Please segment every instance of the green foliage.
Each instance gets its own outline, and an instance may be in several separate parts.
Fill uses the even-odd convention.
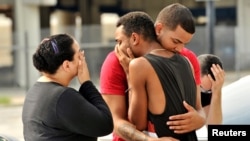
[[[5,96],[0,96],[0,105],[9,105],[11,103],[11,99],[9,97]]]

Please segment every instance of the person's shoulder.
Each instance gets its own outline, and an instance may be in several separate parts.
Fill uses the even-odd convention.
[[[181,50],[180,54],[184,55],[185,56],[196,56],[194,57],[198,56],[191,50],[185,47]]]
[[[58,92],[57,96],[58,94],[58,98],[62,99],[61,98],[67,99],[67,97],[72,97],[70,96],[76,97],[74,96],[78,97],[78,95],[76,95],[80,92],[75,89],[71,87],[64,87],[64,89],[63,89],[59,92]]]
[[[114,51],[112,51],[107,54],[106,59],[117,59],[117,58]]]
[[[138,63],[147,61],[146,60],[144,56],[140,56],[142,57],[139,57],[132,59],[130,63],[133,62]]]
[[[116,55],[114,51],[113,51],[109,53],[106,58],[103,62],[101,68],[100,76],[101,78],[99,79],[108,78],[106,77],[114,76],[113,72],[115,72],[123,75],[123,72],[125,75],[125,73]]]
[[[183,48],[181,52],[179,53],[189,59],[192,63],[193,65],[194,63],[197,64],[198,63],[198,59],[196,54],[191,50],[187,48]]]
[[[140,77],[143,78],[147,77],[148,74],[150,69],[152,68],[152,66],[148,60],[144,57],[140,57],[132,59],[130,63],[129,64],[129,74],[133,74],[133,76],[136,75],[136,77]]]
[[[130,66],[131,66],[135,67],[140,68],[148,64],[149,64],[146,58],[142,56],[137,58],[132,59],[129,65]]]
[[[119,64],[119,61],[114,51],[112,51],[108,53],[104,61],[104,64]]]

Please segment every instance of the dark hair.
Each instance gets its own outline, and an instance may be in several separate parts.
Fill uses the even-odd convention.
[[[212,54],[201,54],[203,55],[199,55],[198,58],[200,65],[201,70],[201,74],[202,76],[205,75],[210,74],[215,81],[215,78],[211,70],[212,64],[217,64],[223,69],[222,63],[221,59],[217,56]]]
[[[167,6],[160,11],[156,19],[156,21],[161,22],[168,28],[171,30],[175,30],[179,24],[185,31],[186,31],[191,34],[194,34],[195,32],[195,24],[192,13],[191,12],[188,8],[183,5],[182,5],[178,3],[175,3],[168,6]]]
[[[36,51],[33,55],[33,64],[37,70],[38,70],[41,72],[45,72],[50,74],[54,74],[62,63],[66,60],[72,61],[75,52],[72,47],[74,40],[70,35],[66,34],[56,34],[58,35],[53,35],[46,38],[41,42]]]
[[[154,23],[152,19],[147,13],[140,11],[134,11],[126,14],[121,17],[120,18],[117,23],[116,27],[123,26],[125,35],[128,37],[130,37],[132,34],[134,32],[143,36],[144,39],[149,41],[153,41],[157,39],[154,27]]]

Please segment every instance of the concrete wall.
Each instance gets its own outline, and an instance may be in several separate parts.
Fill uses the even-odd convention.
[[[110,0],[105,0],[101,1],[97,0],[85,0],[79,2],[79,12],[78,14],[82,16],[81,18],[83,25],[87,21],[92,25],[86,25],[78,29],[73,25],[72,17],[65,14],[60,19],[69,18],[71,22],[65,24],[65,26],[69,26],[71,30],[65,29],[64,31],[73,35],[82,43],[88,46],[97,46],[94,50],[92,54],[96,51],[98,55],[98,46],[101,50],[108,45],[111,39],[112,41],[113,27],[111,31],[107,28],[105,31],[100,25],[101,21],[100,12],[100,5],[115,6],[121,2],[120,8],[127,10],[142,10],[150,14],[153,18],[156,16],[160,9],[171,3],[176,2],[182,3],[188,7],[204,7],[204,2],[198,2],[191,0],[186,1],[182,0],[157,0],[157,2],[153,2],[150,0],[139,0],[135,1],[131,0],[122,0],[118,1]],[[249,12],[249,0],[243,0],[239,1],[231,0],[226,1],[215,1],[215,6],[237,6],[238,22],[237,26],[215,26],[215,54],[221,57],[227,70],[234,70],[249,69],[250,67],[249,60],[250,62],[250,55],[249,57],[250,50],[248,47],[248,39],[250,31],[249,26],[250,21],[247,14]],[[34,71],[30,58],[30,54],[25,54],[28,52],[23,48],[29,47],[32,51],[40,41],[39,37],[48,36],[51,32],[50,28],[45,30],[50,32],[42,32],[39,28],[39,16],[38,5],[25,5],[20,1],[15,1],[15,17],[16,37],[14,46],[19,48],[18,50],[14,50],[15,58],[14,62],[15,70],[15,78],[20,86],[24,86],[25,80],[28,79],[29,83],[33,82],[34,76],[26,77],[27,74],[32,74],[28,70]],[[205,26],[197,27],[197,31],[191,43],[187,47],[193,50],[198,55],[202,53],[208,53],[208,49],[206,46],[206,33]],[[103,41],[103,35],[109,35],[108,41]],[[97,66],[93,67],[93,74],[96,74],[96,70],[100,69]],[[47,10],[46,15],[41,14],[41,21],[43,16],[49,16]],[[24,63],[28,60],[28,66]],[[107,45],[99,44],[102,42]],[[66,0],[61,0],[67,3]],[[87,10],[82,9],[87,7]],[[107,34],[103,33],[107,31]],[[111,49],[114,46],[110,46]],[[240,59],[243,57],[244,55],[244,59]]]
[[[214,41],[214,54],[218,55],[221,59],[223,61],[223,65],[225,70],[231,70],[229,71],[235,70],[236,65],[235,58],[236,57],[235,54],[236,47],[235,42],[235,27],[233,26],[215,26],[214,30],[214,34],[215,38]],[[196,32],[193,38],[189,44],[188,43],[187,48],[189,48],[195,52],[197,56],[203,53],[209,53],[209,49],[206,43],[207,37],[206,38],[207,34],[206,33],[207,31],[205,26],[197,26],[196,28]],[[243,62],[245,61],[243,60],[242,60]]]
[[[235,37],[236,45],[236,51],[235,49],[236,57],[236,69],[238,70],[245,69],[249,69],[250,67],[250,49],[249,45],[250,29],[250,20],[249,16],[250,10],[250,1],[248,0],[239,0],[241,1],[237,1],[238,8],[237,9],[237,20],[238,24],[237,24]]]
[[[9,18],[2,14],[0,14],[0,46],[0,67],[4,67],[8,66],[8,67],[12,65],[13,64],[12,47],[12,32],[13,34],[12,27],[12,20]]]

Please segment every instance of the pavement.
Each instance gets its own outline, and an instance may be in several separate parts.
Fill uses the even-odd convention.
[[[0,134],[9,135],[15,138],[19,141],[24,141],[23,137],[22,128],[21,114],[23,102],[24,102],[26,91],[26,89],[17,87],[0,87],[0,97],[7,97],[10,99],[10,103],[6,105],[0,105],[0,130]],[[226,74],[224,86],[225,86],[247,75],[250,75],[250,70],[246,71],[244,71],[236,72],[234,71],[226,72]]]
[[[0,105],[0,138],[1,136],[6,138],[6,135],[9,139],[11,136],[12,140],[8,139],[8,141],[24,141],[23,135],[22,130],[23,132],[23,127],[21,119],[22,106],[24,101],[26,90],[21,88],[0,88],[0,97],[10,98],[10,104]]]

